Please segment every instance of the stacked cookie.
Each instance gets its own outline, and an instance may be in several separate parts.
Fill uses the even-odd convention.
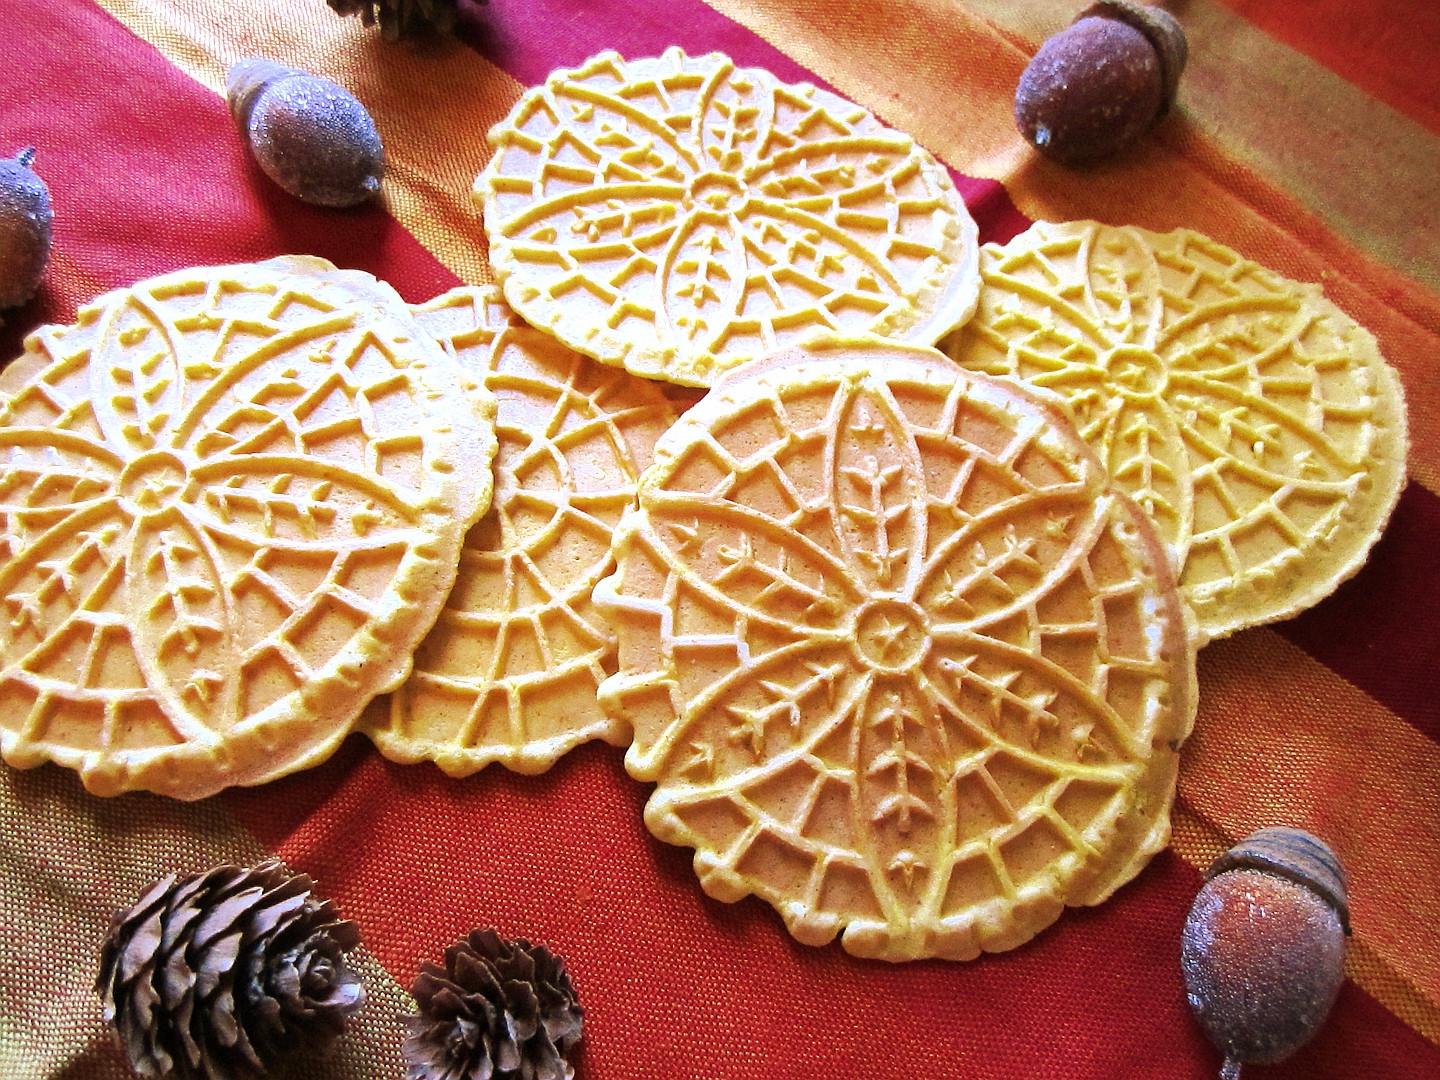
[[[467,774],[493,762],[535,773],[587,739],[628,746],[627,770],[655,786],[645,820],[657,837],[694,848],[696,873],[711,896],[766,898],[799,940],[891,960],[971,957],[1023,943],[1072,905],[1099,903],[1167,843],[1179,750],[1196,712],[1195,652],[1206,640],[1313,605],[1361,564],[1404,481],[1405,417],[1398,381],[1367,333],[1320,295],[1195,234],[1041,223],[1003,247],[985,246],[944,168],[914,142],[833,93],[673,50],[639,62],[606,53],[529,91],[491,135],[493,158],[476,183],[499,288],[461,288],[411,310],[375,280],[307,258],[182,272],[101,297],[69,327],[40,331],[0,379],[0,511],[6,518],[0,633],[0,748],[13,764],[66,763],[102,794],[143,787],[190,799],[317,764],[357,725],[389,756]],[[660,382],[706,390],[679,418]]]
[[[516,318],[495,289],[459,288],[413,310],[421,329],[434,338],[495,396],[498,445],[494,507],[468,532],[461,550],[459,576],[433,630],[416,653],[413,675],[391,696],[376,703],[362,726],[386,755],[400,761],[433,760],[450,775],[464,775],[496,760],[520,772],[541,772],[573,746],[595,738],[623,746],[628,733],[622,719],[605,714],[596,700],[600,684],[612,670],[614,636],[590,598],[595,584],[610,571],[612,532],[634,497],[636,480],[652,459],[655,445],[676,414],[656,384],[595,363]]]

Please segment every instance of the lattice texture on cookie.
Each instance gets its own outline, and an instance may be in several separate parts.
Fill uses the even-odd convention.
[[[87,785],[101,794],[138,787],[194,798],[233,783],[253,783],[321,758],[341,739],[367,700],[404,676],[410,651],[438,612],[465,528],[488,501],[493,435],[484,403],[457,409],[466,381],[459,368],[416,330],[397,296],[393,313],[358,304],[345,289],[259,265],[181,272],[108,295],[80,311],[76,326],[40,331],[0,382],[0,505],[5,539],[0,561],[0,746],[10,762],[27,766],[48,758],[81,770]]]
[[[477,183],[497,277],[518,313],[584,353],[642,375],[692,385],[709,385],[723,370],[820,329],[869,331],[929,345],[973,311],[977,287],[975,226],[943,168],[908,136],[886,128],[860,107],[810,85],[786,85],[764,70],[738,68],[722,54],[693,57],[673,48],[660,57],[627,62],[612,51],[550,76],[545,85],[529,91],[490,135],[495,155]]]
[[[1176,553],[1185,594],[1211,637],[1292,614],[1322,598],[1358,567],[1394,505],[1404,478],[1405,416],[1398,378],[1380,357],[1372,337],[1311,286],[1288,281],[1201,235],[1183,230],[1164,235],[1085,223],[1038,224],[1003,247],[987,245],[982,254],[984,288],[978,314],[945,348],[968,368],[1020,378],[1061,395],[1118,484],[1138,501]]]
[[[575,745],[596,738],[619,744],[627,733],[625,725],[605,715],[596,702],[597,687],[613,667],[614,637],[591,603],[591,590],[613,567],[610,549],[613,529],[634,498],[637,478],[652,456],[654,444],[675,415],[656,385],[600,365],[518,320],[494,289],[460,288],[414,310],[422,328],[447,345],[465,369],[483,381],[497,401],[496,497],[490,511],[470,530],[462,550],[459,577],[440,619],[417,652],[414,673],[380,713],[368,717],[367,730],[387,755],[405,760],[433,759],[451,774],[468,774],[495,760],[527,773],[543,770]]]
[[[601,689],[604,704],[636,729],[627,765],[636,777],[658,783],[645,817],[658,837],[696,848],[695,866],[708,893],[727,900],[753,892],[776,905],[799,940],[822,944],[843,929],[848,951],[894,960],[933,955],[960,959],[1017,945],[1051,922],[1065,904],[1096,903],[1135,873],[1166,840],[1178,744],[1191,721],[1193,654],[1162,548],[1056,409],[1001,381],[956,372],[930,350],[844,346],[735,373],[666,435],[616,540],[618,570],[596,590],[620,636],[620,672]]]

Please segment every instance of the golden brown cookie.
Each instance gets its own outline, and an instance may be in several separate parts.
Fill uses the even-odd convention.
[[[602,686],[602,704],[635,728],[626,766],[636,778],[657,783],[645,819],[658,838],[696,848],[694,866],[708,894],[728,901],[754,893],[776,906],[799,941],[822,945],[841,931],[848,952],[890,960],[969,957],[1022,944],[1071,905],[1100,903],[1167,842],[1178,752],[1195,707],[1193,642],[1165,552],[1142,515],[1112,484],[1059,408],[1015,384],[957,370],[934,350],[861,340],[820,343],[735,371],[667,433],[616,536],[617,571],[595,590],[619,637],[619,673]]]
[[[418,329],[396,294],[369,278],[304,259],[180,271],[107,294],[81,309],[73,326],[45,328],[28,339],[24,356],[0,375],[0,616],[0,749],[9,763],[26,768],[48,760],[79,770],[87,787],[101,795],[142,788],[182,798],[200,798],[229,785],[259,783],[322,761],[347,733],[367,700],[405,678],[415,645],[434,622],[456,573],[461,537],[490,501],[494,407],[459,366]]]
[[[407,762],[431,759],[452,776],[469,774],[496,760],[520,772],[541,772],[576,745],[596,738],[621,746],[629,729],[599,709],[597,687],[613,668],[615,638],[589,599],[594,584],[614,568],[610,550],[613,528],[634,499],[636,479],[651,459],[655,443],[676,413],[656,385],[585,358],[519,320],[494,288],[458,288],[414,310],[417,319],[498,401],[495,503],[465,538],[458,579],[439,620],[416,653],[414,673],[402,687],[367,713],[365,729],[387,757]]]
[[[1015,377],[1060,396],[1120,487],[1135,498],[1175,554],[1183,590],[1207,638],[1290,616],[1320,601],[1360,567],[1398,500],[1405,479],[1406,417],[1401,385],[1368,332],[1324,297],[1319,287],[1292,282],[1187,229],[1164,234],[1078,222],[1036,225],[1003,246],[986,245],[981,256],[984,286],[977,316],[942,347],[971,370]]]
[[[659,57],[627,61],[614,52],[601,53],[576,69],[559,70],[526,94],[489,136],[495,152],[474,188],[483,209],[495,276],[518,314],[581,352],[641,376],[707,387],[725,370],[821,330],[873,333],[928,345],[969,316],[977,298],[976,227],[945,169],[906,134],[886,128],[864,109],[815,86],[785,84],[764,70],[740,68],[720,53],[691,57],[674,47]]]

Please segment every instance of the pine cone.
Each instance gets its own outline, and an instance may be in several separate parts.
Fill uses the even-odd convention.
[[[339,919],[332,903],[311,897],[312,881],[273,859],[251,869],[227,865],[182,878],[172,873],[152,886],[132,907],[115,915],[103,950],[97,990],[103,995],[104,1013],[132,1067],[141,1077],[210,1080],[262,1076],[280,1055],[303,1044],[322,1045],[336,1037],[364,1001],[363,986],[343,956],[360,942],[356,924]]]
[[[388,42],[423,32],[450,33],[455,25],[457,0],[327,0],[331,8],[343,16],[359,15],[366,26],[379,24],[382,35]]]
[[[565,1058],[581,1037],[583,1013],[563,961],[544,947],[523,939],[504,941],[492,930],[475,931],[446,951],[444,968],[426,964],[411,991],[420,1005],[420,1014],[407,1020],[410,1033],[403,1046],[411,1080],[570,1080],[575,1073]]]

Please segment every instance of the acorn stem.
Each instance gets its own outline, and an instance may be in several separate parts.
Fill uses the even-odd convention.
[[[1227,1056],[1222,1066],[1220,1073],[1220,1080],[1240,1080],[1242,1064],[1239,1060]]]
[[[24,167],[29,168],[37,153],[36,148],[32,146],[21,150],[16,156],[16,160]]]

